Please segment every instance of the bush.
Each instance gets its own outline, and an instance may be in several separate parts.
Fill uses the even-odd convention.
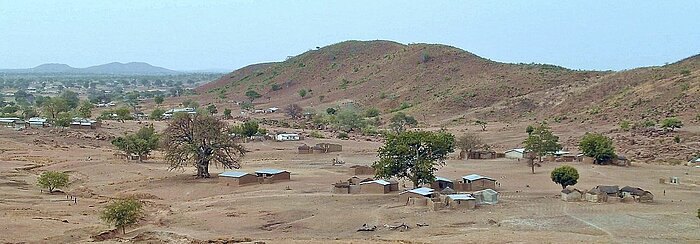
[[[338,138],[341,139],[345,140],[350,138],[349,137],[347,133],[345,132],[341,132],[338,134]]]
[[[620,122],[620,128],[624,131],[629,131],[631,127],[631,122],[627,120],[624,120]]]
[[[324,135],[321,133],[317,131],[311,131],[310,133],[309,131],[309,136],[313,138],[324,138]]]
[[[680,143],[681,142],[681,138],[677,135],[673,137],[675,138],[673,139],[675,143]]]
[[[272,84],[271,86],[271,90],[273,91],[277,91],[282,89],[281,85],[274,83],[276,84]]]
[[[326,109],[326,113],[330,115],[332,115],[336,114],[337,110],[334,108],[330,107]]]
[[[376,117],[380,115],[380,111],[376,108],[372,107],[365,111],[365,117],[369,118]]]
[[[683,125],[682,121],[677,118],[673,117],[669,118],[667,118],[662,121],[661,123],[661,127],[666,130],[674,130],[677,128],[681,128]]]
[[[298,91],[298,93],[301,98],[305,98],[308,92],[306,89],[302,89]]]
[[[691,71],[687,69],[684,69],[680,71],[680,74],[684,76],[687,76],[691,74]]]
[[[125,234],[125,229],[126,227],[137,223],[139,219],[142,215],[143,204],[139,201],[135,199],[122,199],[120,200],[116,200],[110,204],[105,207],[101,213],[100,218],[102,220],[108,224],[122,229],[123,234]]]
[[[54,192],[55,189],[67,186],[69,182],[69,178],[68,174],[62,172],[52,171],[46,171],[39,176],[37,180],[37,185],[44,188],[48,188],[49,192],[50,193]]]
[[[153,120],[161,120],[165,111],[166,110],[160,109],[155,109],[151,112],[150,117]]]
[[[551,177],[552,181],[562,186],[562,190],[568,186],[577,184],[577,182],[579,175],[576,169],[570,166],[566,165],[561,166],[556,168],[551,172]]]
[[[613,143],[611,139],[601,134],[593,133],[586,133],[582,139],[579,144],[579,148],[584,155],[586,156],[595,158],[596,162],[599,163],[607,162],[615,157],[615,151],[614,153]]]

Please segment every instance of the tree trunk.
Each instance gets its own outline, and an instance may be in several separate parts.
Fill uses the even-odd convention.
[[[208,171],[208,167],[209,161],[204,159],[199,159],[197,163],[197,178],[210,178],[210,175]]]
[[[122,231],[124,235],[125,233],[125,226],[122,226]]]
[[[532,175],[533,174],[535,174],[535,166],[534,159],[531,164]]]
[[[142,155],[139,155],[138,157],[139,163],[143,163],[143,160]]]

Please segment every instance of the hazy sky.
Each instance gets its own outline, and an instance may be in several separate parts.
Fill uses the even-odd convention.
[[[178,1],[103,1],[46,1],[0,0],[0,68],[26,68],[49,62],[65,63],[78,68],[115,61],[123,62],[142,61],[176,70],[218,69],[231,70],[253,63],[284,60],[287,56],[296,55],[313,48],[347,40],[392,40],[404,43],[440,43],[458,47],[483,57],[502,62],[549,63],[577,69],[619,70],[641,66],[660,65],[700,53],[700,1],[637,1],[606,0],[596,1],[537,1],[531,0],[485,1],[349,1],[216,1],[212,0]]]

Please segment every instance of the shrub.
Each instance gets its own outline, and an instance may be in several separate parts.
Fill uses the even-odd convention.
[[[682,121],[677,118],[673,117],[669,118],[667,118],[662,121],[660,126],[666,130],[674,130],[677,128],[681,128],[683,125]]]
[[[681,142],[681,138],[677,135],[673,137],[675,138],[673,139],[675,143],[680,143]]]
[[[311,131],[310,133],[309,131],[309,136],[313,138],[324,138],[324,135],[318,131]]]
[[[332,115],[336,114],[337,110],[334,108],[330,107],[326,109],[326,113],[330,115]]]
[[[48,188],[49,192],[50,193],[54,192],[55,189],[67,186],[69,182],[69,178],[68,174],[62,172],[52,171],[46,171],[39,176],[37,180],[37,185],[44,188]]]
[[[372,107],[365,111],[365,117],[372,118],[372,117],[376,117],[380,115],[380,111],[376,108]]]
[[[691,74],[691,71],[687,69],[684,69],[680,71],[680,74],[684,76],[687,76]]]
[[[345,132],[341,132],[338,134],[338,138],[341,139],[345,140],[350,138],[349,137],[347,133]]]
[[[153,120],[161,120],[165,111],[165,110],[156,108],[158,109],[155,109],[151,112],[150,117]]]
[[[306,89],[302,89],[298,91],[298,93],[301,98],[305,98],[308,92]]]
[[[271,85],[271,90],[273,91],[277,91],[282,89],[282,86],[276,83]]]
[[[620,128],[625,131],[629,131],[631,126],[631,122],[627,120],[624,120],[620,122]]]
[[[551,180],[556,183],[561,185],[563,190],[568,186],[577,184],[577,181],[579,177],[577,170],[573,167],[567,165],[563,165],[556,168],[551,172]]]
[[[123,234],[125,234],[125,229],[126,227],[137,223],[139,219],[142,215],[143,204],[139,201],[135,199],[123,199],[119,200],[116,200],[110,204],[105,207],[101,213],[100,219],[108,224],[122,229]]]

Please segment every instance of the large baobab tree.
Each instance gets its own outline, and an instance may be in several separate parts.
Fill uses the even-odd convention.
[[[165,158],[170,164],[170,169],[176,169],[184,167],[189,164],[194,164],[197,169],[197,178],[209,178],[209,165],[212,161],[221,165],[225,168],[234,169],[240,168],[240,159],[244,156],[245,152],[244,148],[233,140],[227,131],[227,124],[210,115],[204,114],[197,114],[193,115],[183,114],[178,114],[170,123],[163,133],[162,147],[165,152]]]

